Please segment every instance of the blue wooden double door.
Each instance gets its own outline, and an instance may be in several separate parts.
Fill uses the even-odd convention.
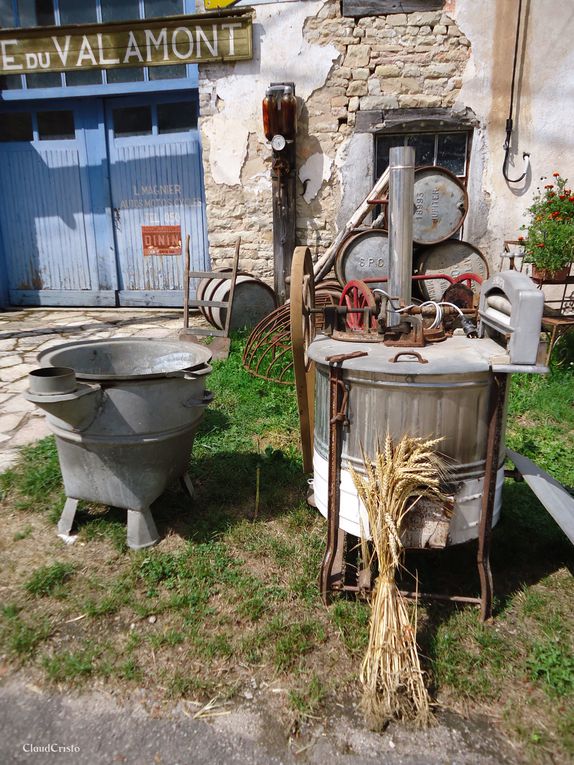
[[[189,233],[192,270],[208,269],[203,181],[197,121],[196,90],[182,95],[101,98],[22,103],[2,107],[0,117],[0,255],[9,305],[93,306],[100,305],[181,306],[183,281],[182,245]]]

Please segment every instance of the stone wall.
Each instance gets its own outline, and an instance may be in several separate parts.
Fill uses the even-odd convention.
[[[344,168],[349,159],[357,111],[417,107],[452,107],[459,93],[470,49],[469,42],[448,13],[439,11],[353,19],[341,17],[339,0],[323,2],[284,3],[285,19],[297,16],[298,29],[284,27],[290,50],[272,44],[274,14],[281,5],[258,6],[254,29],[263,41],[254,47],[259,58],[251,71],[251,90],[245,86],[251,70],[243,65],[216,65],[200,68],[200,108],[210,253],[215,268],[229,262],[237,236],[241,236],[241,267],[270,279],[272,272],[272,215],[270,173],[271,151],[261,132],[260,105],[266,83],[272,81],[295,81],[299,99],[297,229],[298,243],[309,245],[317,258],[332,241],[343,196],[352,198],[358,191],[344,186]],[[369,188],[373,177],[372,153],[365,162],[365,182]],[[226,175],[226,167],[240,159],[240,172]],[[229,138],[236,151],[227,151],[221,145]],[[237,94],[226,84],[240,84]],[[247,131],[247,138],[238,138],[237,131]]]

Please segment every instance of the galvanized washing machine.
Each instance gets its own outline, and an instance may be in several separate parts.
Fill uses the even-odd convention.
[[[28,399],[46,412],[49,426],[55,437],[67,500],[58,525],[58,532],[65,538],[70,536],[79,500],[127,509],[127,545],[134,549],[145,548],[160,541],[150,507],[173,479],[180,479],[189,493],[193,491],[187,470],[195,435],[212,394],[205,389],[205,381],[210,372],[211,351],[204,346],[187,342],[139,338],[85,341],[61,344],[39,354],[40,368],[30,373]]]
[[[389,282],[372,290],[362,281],[350,281],[344,289],[340,304],[325,309],[324,329],[307,347],[308,362],[314,362],[315,392],[313,454],[313,485],[315,505],[328,520],[327,548],[321,571],[321,591],[326,602],[334,590],[360,590],[366,582],[345,582],[343,553],[345,533],[369,539],[369,521],[352,479],[350,468],[364,473],[364,455],[372,459],[388,433],[395,442],[405,435],[441,439],[436,448],[447,457],[449,465],[448,492],[452,500],[449,508],[430,506],[418,508],[404,534],[403,543],[410,548],[443,547],[478,539],[478,566],[481,583],[481,598],[457,598],[481,604],[482,618],[490,616],[492,605],[492,580],[489,564],[490,532],[500,516],[505,454],[504,440],[507,382],[511,373],[544,373],[548,369],[537,362],[544,296],[526,275],[512,271],[497,274],[483,282],[477,311],[470,288],[458,284],[454,298],[413,304],[411,297],[414,152],[409,146],[391,150],[389,197]]]

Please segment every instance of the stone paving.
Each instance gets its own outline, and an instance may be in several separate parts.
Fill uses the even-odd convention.
[[[176,337],[182,326],[182,311],[178,309],[137,309],[131,308],[109,309],[60,309],[35,308],[0,313],[0,473],[12,466],[18,458],[20,447],[43,438],[49,433],[44,413],[25,399],[23,394],[28,387],[27,374],[38,365],[36,357],[40,351],[65,342],[80,340],[129,336],[152,337]],[[204,324],[198,318],[193,317],[191,324]]]

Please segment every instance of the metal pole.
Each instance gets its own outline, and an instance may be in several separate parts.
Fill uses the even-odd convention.
[[[389,293],[405,304],[410,304],[411,298],[413,231],[415,151],[413,147],[399,146],[390,148],[389,204],[388,208],[389,224]],[[388,321],[389,326],[397,326],[401,320],[401,314],[391,310]]]

